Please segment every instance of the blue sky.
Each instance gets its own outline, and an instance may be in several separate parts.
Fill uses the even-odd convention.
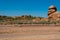
[[[48,7],[51,5],[53,5],[57,7],[58,11],[60,11],[60,0],[0,0],[0,15],[12,16],[16,16],[27,15],[38,16],[43,17],[47,17]]]

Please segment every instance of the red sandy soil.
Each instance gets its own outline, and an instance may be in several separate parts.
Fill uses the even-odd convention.
[[[0,25],[0,40],[60,40],[60,26],[58,25]]]

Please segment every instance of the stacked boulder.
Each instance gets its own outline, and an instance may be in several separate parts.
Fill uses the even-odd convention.
[[[55,6],[51,5],[48,10],[48,19],[51,20],[56,20],[54,21],[59,20],[60,20],[60,12],[57,12],[57,8]]]
[[[52,6],[49,7],[48,12],[48,18],[49,18],[52,16],[50,15],[57,11],[57,8],[56,7],[52,5]]]

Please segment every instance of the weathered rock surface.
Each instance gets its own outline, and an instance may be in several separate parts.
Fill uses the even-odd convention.
[[[49,7],[48,12],[48,19],[54,20],[57,21],[55,20],[60,20],[60,12],[57,12],[57,8],[56,7],[52,5],[52,6]]]

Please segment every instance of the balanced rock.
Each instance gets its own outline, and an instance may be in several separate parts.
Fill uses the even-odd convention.
[[[55,6],[51,5],[48,10],[48,19],[54,20],[57,21],[55,20],[60,20],[60,12],[57,12],[57,8]]]
[[[48,17],[52,14],[57,11],[57,8],[55,6],[51,5],[48,10]]]

